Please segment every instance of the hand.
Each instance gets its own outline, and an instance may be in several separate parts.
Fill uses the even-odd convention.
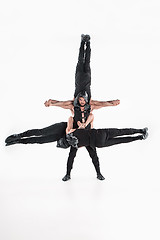
[[[45,101],[44,105],[47,107],[51,106],[50,105],[50,100],[46,101]]]
[[[53,102],[54,104],[54,101],[57,102],[55,101],[57,100],[53,100],[49,99],[48,101],[45,101],[44,105],[47,107],[51,106]]]
[[[79,127],[79,129],[84,129],[86,127],[85,123],[80,123],[82,122],[78,121],[77,124]]]
[[[113,105],[115,106],[120,104],[120,100],[116,99],[118,100],[113,100]]]
[[[79,121],[78,120],[77,124],[80,130],[81,126],[82,128],[82,123]]]

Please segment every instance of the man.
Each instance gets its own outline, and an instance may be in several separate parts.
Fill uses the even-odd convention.
[[[65,136],[62,130],[62,125],[64,128],[63,122],[61,123],[56,123],[49,127],[42,129],[35,129],[29,130],[19,134],[15,134],[8,137],[5,141],[7,146],[15,144],[41,143],[39,144],[51,142],[58,141],[57,147],[61,147],[62,145],[59,145],[59,140],[63,140],[63,147],[67,148],[71,146],[76,149],[83,146],[89,147],[93,148],[98,147],[98,148],[107,147],[118,144],[132,142],[138,140],[145,140],[148,136],[148,128],[139,129],[131,128],[126,128],[120,129],[114,128],[92,129],[74,129],[73,132],[66,135]],[[135,134],[137,136],[129,136]],[[34,135],[37,137],[30,137]]]
[[[71,129],[83,128],[88,129],[93,128],[93,120],[94,118],[92,112],[94,109],[98,109],[102,107],[109,106],[117,106],[120,102],[119,100],[100,102],[102,101],[95,101],[91,100],[91,92],[90,88],[91,82],[90,55],[91,57],[90,39],[90,35],[81,35],[81,43],[79,51],[78,62],[76,67],[75,80],[75,87],[74,100],[65,101],[49,100],[45,102],[45,107],[53,106],[57,106],[61,107],[65,109],[70,109],[72,113],[72,117],[69,118],[67,126],[66,133],[70,133]],[[97,173],[97,177],[100,181],[105,179],[102,175],[100,171],[99,161],[97,155],[96,148],[91,148],[90,146],[86,146],[87,151],[88,151],[94,165],[95,169]],[[70,179],[70,175],[77,149],[71,147],[67,163],[67,170],[66,174],[62,180],[66,181]]]
[[[104,128],[102,129],[74,129],[74,131],[73,132],[66,135],[66,139],[67,143],[75,148],[76,148],[84,146],[97,147],[99,148],[112,146],[113,145],[132,142],[138,140],[145,140],[148,136],[148,128],[139,129],[131,128],[118,129],[116,128]],[[139,134],[136,136],[131,136],[129,135]]]

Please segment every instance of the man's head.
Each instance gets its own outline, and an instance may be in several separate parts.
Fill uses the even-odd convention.
[[[79,97],[79,100],[78,98],[80,106],[83,106],[81,107],[85,106],[86,102],[84,98],[83,97]]]
[[[82,91],[79,93],[78,94],[74,101],[74,106],[85,106],[88,102],[88,95],[86,91]]]

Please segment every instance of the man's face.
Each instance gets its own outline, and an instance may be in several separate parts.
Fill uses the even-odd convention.
[[[86,103],[85,99],[82,97],[81,98],[80,96],[79,101],[80,106],[84,106]]]

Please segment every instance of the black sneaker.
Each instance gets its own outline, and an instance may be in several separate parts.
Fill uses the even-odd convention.
[[[85,35],[84,39],[85,37],[85,42],[89,42],[90,40],[90,36],[89,35]]]
[[[72,178],[69,177],[71,176],[67,174],[62,178],[63,181],[67,181]]]
[[[148,128],[147,127],[143,129],[143,139],[142,137],[143,140],[147,139],[148,135]]]
[[[85,42],[85,35],[83,34],[81,34],[81,41]]]
[[[99,174],[97,174],[97,179],[101,180],[105,180],[105,179],[101,173]]]
[[[6,142],[6,145],[4,146],[9,146],[15,144],[20,143],[19,139],[17,139],[12,141]]]
[[[10,136],[6,138],[5,143],[8,143],[13,141],[18,140],[21,138],[19,134],[12,134],[14,135],[10,135]]]

